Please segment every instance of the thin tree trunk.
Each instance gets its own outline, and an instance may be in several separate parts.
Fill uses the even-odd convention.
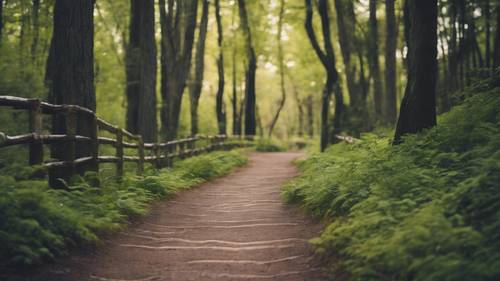
[[[278,32],[277,36],[278,44],[278,59],[280,80],[281,98],[278,103],[278,107],[276,112],[272,120],[269,130],[268,136],[271,138],[275,127],[279,119],[281,111],[282,111],[285,105],[286,101],[285,75],[284,58],[282,40],[283,22],[284,18],[285,4],[284,0],[280,0],[280,7],[278,25]]]
[[[236,45],[233,46],[232,67],[232,100],[233,122],[233,135],[241,135],[241,123],[239,119],[238,102],[237,80],[236,59]]]
[[[417,133],[424,129],[432,127],[436,125],[436,102],[437,58],[437,0],[420,0],[418,1],[409,1],[409,8],[410,28],[409,37],[410,41],[409,48],[409,70],[408,81],[404,98],[402,102],[400,114],[396,130],[395,139],[395,143],[400,143],[403,135]]]
[[[191,135],[196,136],[199,130],[198,127],[198,110],[199,100],[201,95],[204,77],[204,67],[205,50],[207,33],[208,23],[209,4],[208,0],[203,0],[202,5],[202,14],[200,22],[198,39],[196,48],[195,65],[194,74],[194,78],[189,88],[190,97],[190,101],[191,123]]]
[[[218,77],[218,87],[216,97],[216,113],[217,117],[218,129],[220,135],[226,135],[227,131],[227,126],[225,105],[224,100],[225,74],[224,66],[223,37],[223,33],[222,20],[220,10],[220,0],[215,0],[215,12],[217,27],[218,36],[217,41],[218,43],[219,53],[217,61]]]
[[[372,77],[374,98],[375,112],[375,116],[377,121],[382,120],[383,116],[383,96],[382,79],[379,60],[378,32],[377,7],[377,0],[370,0],[369,3],[370,16],[369,17],[369,24],[370,28],[369,35],[369,62],[371,77]]]
[[[486,69],[490,69],[492,64],[491,63],[491,7],[490,0],[485,0],[484,6],[485,26],[485,59]]]
[[[238,6],[240,15],[241,25],[243,29],[245,36],[247,55],[248,64],[246,72],[245,99],[246,102],[245,107],[245,135],[250,136],[254,136],[256,133],[256,91],[255,87],[256,83],[256,79],[257,61],[252,41],[252,36],[246,6],[245,0],[238,0]]]
[[[157,102],[156,96],[157,66],[157,54],[155,37],[154,0],[131,0],[131,17],[129,31],[129,41],[126,53],[126,77],[127,81],[126,90],[127,102],[126,125],[128,130],[133,133],[142,135],[145,142],[155,142],[157,139],[157,129],[158,131],[156,110]]]
[[[335,67],[335,55],[331,39],[328,0],[319,0],[317,9],[321,18],[321,22],[323,38],[324,49],[323,51],[317,39],[313,23],[313,7],[312,0],[305,0],[306,14],[305,26],[309,40],[316,54],[326,71],[327,77],[322,96],[321,125],[321,151],[324,151],[329,143],[329,124],[328,120],[330,99],[334,86],[338,81],[338,73]],[[335,120],[342,120],[343,104],[335,113]],[[335,126],[334,128],[334,133],[340,131],[340,126]],[[337,125],[341,122],[334,122]]]
[[[40,23],[39,19],[40,7],[40,0],[33,0],[32,11],[33,33],[33,37],[31,47],[31,55],[32,63],[36,62],[37,53],[38,49],[40,34]]]
[[[386,92],[384,105],[385,105],[384,111],[385,121],[386,124],[394,124],[397,119],[397,88],[396,84],[397,70],[396,60],[397,42],[398,33],[397,32],[397,26],[395,12],[395,0],[386,0],[386,38],[385,61],[386,71],[385,69]]]
[[[493,60],[493,66],[496,68],[500,66],[500,3],[497,3],[496,8],[495,6],[496,14],[496,29],[494,41]]]
[[[82,106],[94,111],[96,107],[96,101],[94,85],[94,58],[93,53],[94,45],[93,0],[56,0],[54,10],[53,35],[51,49],[51,54],[47,63],[47,77],[49,81],[51,102],[57,104],[72,104]],[[69,180],[73,172],[72,168],[50,170],[50,185],[56,187],[64,187],[63,183],[58,179]],[[65,160],[73,158],[71,144],[53,145],[50,156],[55,159]],[[62,116],[53,116],[52,133],[57,134],[66,134],[69,124],[66,123],[67,119]],[[91,136],[92,130],[88,119],[78,115],[76,134],[86,136]],[[90,156],[92,152],[89,144],[82,143],[77,146],[75,150],[77,158]],[[82,171],[89,167],[82,167]]]
[[[307,122],[307,132],[309,137],[312,138],[314,137],[314,104],[313,97],[312,95],[308,95],[306,99]]]

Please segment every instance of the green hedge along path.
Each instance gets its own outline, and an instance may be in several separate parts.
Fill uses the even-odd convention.
[[[157,205],[148,217],[108,241],[94,253],[74,257],[29,276],[29,280],[78,281],[92,280],[111,281],[124,281],[169,280],[173,281],[202,280],[271,280],[275,281],[324,280],[320,264],[313,256],[312,247],[308,244],[309,239],[319,234],[321,226],[306,219],[296,207],[287,205],[281,199],[281,185],[296,175],[297,170],[290,162],[302,155],[297,153],[255,153],[250,156],[249,164],[229,175],[201,185],[197,188],[183,192],[173,199]]]

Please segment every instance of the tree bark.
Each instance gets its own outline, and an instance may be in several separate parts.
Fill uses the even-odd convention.
[[[397,104],[396,106],[397,94],[396,78],[397,72],[396,58],[397,44],[397,28],[395,12],[395,0],[386,0],[386,38],[385,61],[386,70],[385,75],[386,89],[384,115],[385,124],[394,124],[397,119]]]
[[[204,77],[204,73],[205,63],[204,65],[206,40],[207,34],[209,10],[209,4],[208,0],[202,0],[202,14],[200,22],[198,39],[196,47],[195,63],[194,76],[189,88],[190,100],[191,126],[191,135],[195,136],[199,133],[198,124],[198,110],[199,100],[201,95]]]
[[[286,101],[285,75],[284,55],[283,52],[282,37],[283,25],[285,8],[285,4],[284,0],[280,0],[280,5],[278,25],[278,31],[277,35],[278,45],[278,59],[280,80],[281,98],[278,103],[278,107],[276,112],[272,120],[269,128],[268,137],[271,138],[275,127],[279,119],[281,111],[282,111],[285,105]]]
[[[250,25],[247,12],[245,0],[238,0],[238,5],[240,17],[241,25],[245,36],[247,57],[248,63],[246,72],[245,93],[245,135],[250,136],[256,135],[256,91],[255,93],[257,62],[256,55],[252,41],[252,37]]]
[[[321,22],[323,38],[324,50],[321,47],[317,39],[313,23],[313,7],[312,0],[305,0],[306,14],[305,26],[308,37],[315,52],[325,69],[327,76],[322,96],[321,125],[321,151],[324,151],[329,143],[329,126],[328,117],[329,113],[330,99],[334,86],[338,81],[338,73],[335,67],[335,56],[333,46],[331,41],[330,24],[328,1],[326,0],[319,0],[317,9],[321,18]],[[342,120],[343,108],[343,104],[337,108],[339,101],[337,101],[336,104],[335,120]],[[333,128],[335,134],[340,131],[340,127],[337,126]],[[334,124],[338,124],[341,122],[334,122]]]
[[[225,76],[224,63],[223,40],[224,40],[223,33],[222,20],[220,10],[220,0],[215,0],[215,12],[217,28],[218,35],[217,40],[219,51],[217,62],[218,76],[218,87],[216,97],[216,112],[218,127],[218,131],[220,135],[226,135],[227,131],[226,113],[224,99]]]
[[[54,10],[53,34],[49,59],[47,63],[47,76],[50,88],[50,102],[57,104],[70,104],[82,106],[95,112],[96,106],[96,101],[94,85],[94,58],[93,54],[94,44],[93,0],[56,0]],[[92,155],[92,145],[83,143],[76,146],[75,151],[76,155],[72,155],[71,144],[53,145],[51,151],[52,159],[67,160],[74,157],[78,158]],[[50,185],[56,187],[62,187],[65,185],[58,179],[69,180],[73,172],[72,168],[52,170],[49,175]],[[67,134],[71,126],[65,116],[55,115],[52,121],[52,134]],[[76,134],[90,137],[92,133],[91,122],[82,116],[78,116],[76,127]],[[81,171],[87,170],[94,167],[82,167]]]
[[[145,142],[155,142],[157,139],[157,129],[158,131],[156,109],[157,103],[156,92],[157,70],[157,53],[155,35],[155,21],[154,0],[131,0],[131,17],[129,31],[129,40],[126,52],[126,76],[127,82],[126,89],[127,103],[126,124],[127,130],[133,133],[142,135]]]
[[[193,45],[194,43],[194,35],[196,27],[198,2],[195,0],[168,0],[167,5],[165,0],[159,0],[160,12],[161,38],[161,92],[162,100],[161,113],[162,127],[161,131],[164,138],[168,140],[172,140],[176,138],[179,125],[179,121],[182,102],[182,98],[190,70]]]
[[[382,80],[379,59],[378,32],[377,7],[377,0],[369,0],[369,8],[370,12],[369,19],[369,52],[369,66],[372,80],[373,84],[374,102],[375,108],[375,116],[377,121],[383,120],[383,93]]]
[[[394,143],[400,143],[403,136],[407,134],[413,134],[436,125],[436,93],[437,69],[437,0],[411,0],[408,2],[409,6],[410,29],[409,34],[409,69],[408,80],[405,95],[401,105],[401,109],[396,131]]]

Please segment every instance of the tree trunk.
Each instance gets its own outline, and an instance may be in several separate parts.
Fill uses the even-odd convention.
[[[309,95],[306,99],[307,120],[307,133],[310,138],[313,138],[314,136],[314,105],[313,96],[311,95]]]
[[[485,59],[486,69],[490,69],[492,64],[491,63],[491,7],[490,0],[484,0],[484,8],[485,30]]]
[[[386,68],[385,73],[386,89],[384,114],[385,118],[384,119],[386,124],[394,124],[397,119],[397,94],[396,77],[397,67],[396,62],[397,40],[397,28],[395,12],[395,0],[386,0],[386,35],[385,64]]]
[[[232,67],[232,100],[233,122],[233,135],[241,135],[242,132],[241,127],[241,122],[239,117],[238,102],[237,70],[236,63],[236,45],[233,46]]]
[[[226,113],[224,99],[225,75],[224,66],[223,43],[223,33],[222,20],[220,10],[220,0],[215,0],[215,12],[217,27],[218,36],[217,41],[218,43],[219,53],[217,61],[218,77],[218,87],[216,97],[216,113],[218,126],[218,130],[220,135],[226,135],[227,131]]]
[[[40,23],[39,19],[40,7],[40,0],[33,0],[32,13],[33,36],[32,40],[31,49],[31,55],[32,63],[36,62],[37,53],[38,49],[40,34]]]
[[[176,138],[179,125],[179,121],[182,102],[182,98],[190,70],[193,45],[194,43],[194,35],[196,27],[198,2],[195,0],[168,0],[168,5],[166,5],[165,0],[159,0],[160,12],[161,38],[161,85],[162,107],[161,105],[162,135],[168,140],[172,140]]]
[[[96,107],[96,101],[94,85],[94,58],[93,54],[94,44],[93,0],[56,0],[54,10],[53,35],[51,45],[51,54],[47,63],[47,76],[50,87],[50,102],[57,104],[70,104],[82,106],[94,111]],[[52,158],[62,160],[72,159],[75,155],[71,155],[74,145],[68,144],[60,144],[52,146],[51,153]],[[62,187],[65,185],[58,179],[69,180],[73,172],[72,168],[50,170],[50,185],[56,187]],[[72,125],[67,123],[68,119],[63,116],[57,115],[53,117],[52,128],[52,134],[67,134]],[[82,116],[78,116],[76,127],[76,135],[92,136],[91,122]],[[80,143],[75,150],[76,158],[92,156],[92,148],[90,144]],[[90,167],[82,167],[82,172]]]
[[[275,127],[279,119],[280,114],[284,107],[286,102],[285,74],[284,58],[282,42],[282,37],[283,25],[285,6],[284,0],[280,0],[280,7],[278,25],[278,32],[277,36],[278,44],[278,59],[280,80],[281,98],[278,103],[278,107],[270,125],[268,137],[271,138]]]
[[[126,87],[127,105],[126,126],[129,131],[133,133],[142,135],[145,142],[155,142],[157,139],[157,129],[158,131],[156,110],[157,102],[156,96],[157,66],[157,54],[155,36],[154,0],[131,0],[131,17],[129,31],[129,41],[126,53],[126,75],[127,83]]]
[[[500,3],[497,3],[496,8],[495,6],[496,12],[496,29],[494,41],[493,60],[493,66],[496,68],[500,66]]]
[[[306,10],[306,15],[305,26],[308,37],[314,50],[324,67],[327,75],[326,82],[323,90],[322,99],[321,122],[321,151],[324,151],[329,143],[329,127],[328,120],[330,99],[334,86],[338,81],[338,73],[335,67],[335,56],[333,46],[331,41],[330,24],[328,1],[326,0],[319,0],[317,9],[321,18],[321,22],[323,38],[324,50],[321,47],[317,39],[313,23],[313,9],[312,0],[305,0]],[[336,112],[334,120],[342,120],[343,107],[343,103],[338,110],[339,100],[336,103]],[[333,121],[335,126],[333,129],[335,133],[340,131],[340,122]]]
[[[409,16],[410,20],[409,45],[409,69],[408,80],[405,95],[403,99],[395,136],[395,143],[400,143],[403,135],[417,133],[424,129],[432,127],[436,125],[436,97],[437,63],[437,0],[415,0],[409,2]]]
[[[256,135],[256,95],[255,91],[257,63],[255,52],[252,41],[252,36],[246,6],[245,0],[238,0],[238,5],[241,23],[245,36],[248,64],[246,72],[245,99],[245,135],[250,136]]]
[[[203,0],[202,5],[202,16],[200,21],[198,41],[197,41],[195,61],[194,78],[189,88],[190,98],[191,108],[190,106],[191,118],[191,135],[196,136],[199,130],[198,127],[198,110],[199,100],[201,95],[204,77],[204,67],[205,51],[207,32],[208,24],[208,20],[209,4],[208,0]]]
[[[374,101],[375,109],[375,116],[377,121],[382,120],[383,116],[383,97],[382,80],[379,59],[378,32],[377,7],[377,0],[369,0],[369,8],[370,12],[369,19],[369,64],[371,76],[373,84]]]

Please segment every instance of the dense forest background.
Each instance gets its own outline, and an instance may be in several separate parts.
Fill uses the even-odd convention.
[[[408,21],[404,15],[405,1],[343,1],[262,0],[258,1],[188,1],[181,5],[179,1],[120,1],[99,0],[93,6],[94,44],[94,78],[97,112],[106,120],[154,138],[158,132],[162,138],[214,133],[270,135],[282,139],[304,136],[313,137],[321,132],[321,106],[325,103],[322,96],[327,75],[310,42],[309,30],[303,26],[309,16],[319,44],[332,40],[333,66],[338,75],[331,87],[334,98],[327,103],[330,121],[327,130],[334,133],[344,132],[357,136],[378,127],[395,127],[398,109],[406,88]],[[500,63],[499,13],[500,5],[496,0],[440,0],[438,4],[438,64],[437,113],[447,112],[460,96],[455,94],[478,78],[488,76],[492,69]],[[53,32],[54,0],[1,0],[0,94],[48,99],[48,60]],[[182,20],[174,33],[178,46],[168,49],[168,23],[176,9],[180,11]],[[156,112],[156,116],[134,121],[141,94],[147,102],[145,111]],[[5,120],[6,132],[23,131],[18,118],[25,117],[13,115],[14,120]],[[254,63],[256,73],[254,92],[247,78]],[[147,81],[142,80],[138,86],[133,81],[149,72]],[[329,31],[321,28],[324,16],[329,24]],[[3,114],[1,119],[10,119],[10,114]],[[155,54],[156,60],[144,55]]]

